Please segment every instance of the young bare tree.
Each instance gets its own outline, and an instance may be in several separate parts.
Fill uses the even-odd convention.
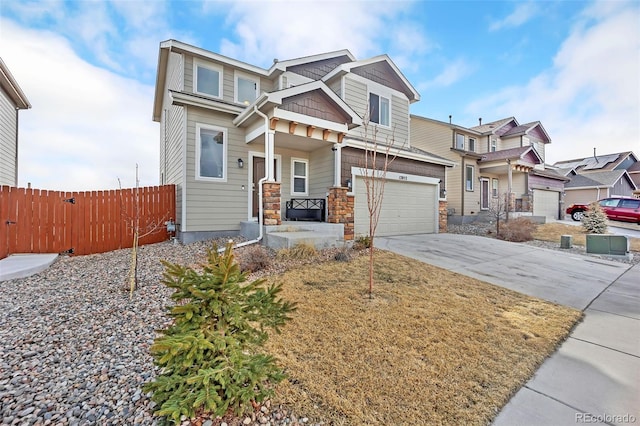
[[[492,219],[495,219],[496,223],[496,236],[500,235],[500,223],[503,218],[507,219],[507,213],[508,195],[509,194],[505,193],[501,195],[496,197],[492,197],[489,203],[488,212]]]
[[[371,124],[368,113],[363,120],[363,137],[365,144],[364,156],[360,165],[366,192],[369,223],[369,298],[373,298],[374,273],[373,275],[375,236],[380,216],[386,181],[388,167],[395,159],[399,151],[404,145],[399,146],[395,145],[395,130],[391,132],[391,137],[386,137],[383,144],[379,139],[377,126]]]
[[[140,239],[157,232],[164,227],[166,222],[171,219],[170,213],[166,213],[160,220],[147,219],[141,224],[142,204],[140,198],[140,194],[138,170],[138,164],[136,164],[136,185],[134,189],[134,196],[133,211],[126,211],[124,202],[122,198],[122,190],[120,193],[121,215],[123,218],[127,231],[127,236],[131,232],[133,236],[130,270],[128,277],[128,283],[130,294],[130,300],[133,296],[133,293],[136,289],[138,285],[138,249]],[[120,189],[123,189],[119,178],[118,178]],[[149,214],[144,217],[152,217]]]

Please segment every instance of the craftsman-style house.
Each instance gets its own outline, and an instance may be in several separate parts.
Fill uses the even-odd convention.
[[[386,54],[358,61],[347,49],[289,60],[276,61],[266,69],[174,40],[160,43],[153,118],[160,126],[160,181],[177,185],[177,221],[179,238],[184,241],[234,234],[257,239],[264,237],[269,244],[269,234],[283,233],[283,222],[295,220],[297,225],[331,234],[334,242],[368,234],[367,199],[363,177],[368,171],[363,160],[366,148],[372,149],[374,138],[381,152],[390,144],[396,157],[389,167],[387,183],[377,236],[422,232],[438,232],[446,223],[444,191],[448,168],[454,167],[455,161],[429,153],[424,143],[419,150],[410,133],[409,105],[420,100],[420,95]]]

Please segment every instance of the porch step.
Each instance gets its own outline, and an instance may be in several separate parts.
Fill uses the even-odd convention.
[[[285,248],[291,248],[299,244],[313,244],[318,249],[342,246],[343,240],[334,234],[330,234],[314,231],[298,230],[300,231],[293,231],[271,232],[267,233],[264,240],[266,246],[277,250]]]

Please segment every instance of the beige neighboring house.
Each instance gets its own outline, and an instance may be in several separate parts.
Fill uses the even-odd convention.
[[[632,151],[594,156],[556,162],[553,166],[560,173],[568,177],[570,181],[565,186],[565,202],[567,206],[574,204],[587,204],[593,201],[615,196],[622,197],[629,197],[639,195],[638,191],[640,183],[640,162]]]
[[[0,57],[0,185],[17,186],[18,180],[18,115],[20,110],[32,108],[24,93],[2,59]]]
[[[270,232],[290,219],[309,219],[320,225],[329,223],[343,227],[338,239],[368,234],[367,201],[363,177],[365,140],[375,132],[381,150],[389,144],[397,157],[390,166],[377,236],[439,231],[443,215],[446,222],[442,187],[446,185],[446,170],[454,165],[453,161],[417,148],[428,144],[414,143],[410,135],[409,106],[420,99],[420,95],[386,54],[358,61],[347,49],[276,62],[266,69],[174,40],[160,43],[153,118],[160,126],[160,183],[176,184],[178,238],[186,241],[239,234],[252,239],[256,224]],[[365,132],[366,117],[369,121]]]
[[[449,173],[446,185],[446,193],[450,223],[469,223],[483,217],[490,217],[490,211],[510,198],[510,212],[513,216],[520,215],[536,216],[557,220],[562,214],[564,185],[569,179],[545,167],[545,150],[551,139],[539,121],[521,124],[513,117],[484,124],[480,121],[478,126],[466,127],[429,118],[411,115],[411,137],[413,145],[456,162],[458,166]]]

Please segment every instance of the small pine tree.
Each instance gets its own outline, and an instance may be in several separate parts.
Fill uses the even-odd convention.
[[[167,308],[174,321],[154,342],[150,350],[160,371],[155,380],[145,385],[144,390],[153,392],[152,399],[160,408],[154,413],[178,424],[182,415],[192,418],[197,414],[205,412],[221,416],[231,409],[238,413],[255,401],[259,402],[273,394],[268,383],[276,383],[284,378],[273,357],[258,352],[268,337],[266,329],[278,331],[295,309],[295,305],[277,298],[282,285],[263,286],[264,280],[256,280],[246,285],[246,275],[240,271],[229,244],[221,256],[216,250],[210,250],[201,273],[191,268],[164,262],[165,269],[163,283],[176,291],[171,296],[177,305]]]
[[[597,201],[589,204],[588,210],[584,214],[582,221],[582,225],[585,230],[589,233],[596,234],[602,234],[606,233],[607,229],[607,216],[600,205]]]

